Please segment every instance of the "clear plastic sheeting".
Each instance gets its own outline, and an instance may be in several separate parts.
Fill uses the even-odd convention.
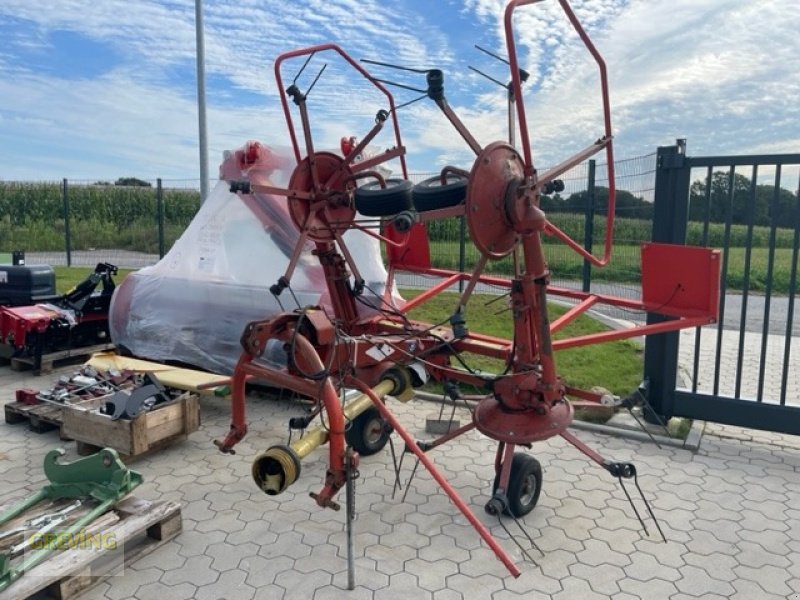
[[[291,286],[277,298],[268,290],[285,272],[300,234],[288,215],[286,197],[263,194],[231,194],[228,181],[257,178],[261,184],[266,179],[275,186],[284,186],[294,166],[292,161],[255,142],[250,142],[241,150],[227,154],[220,170],[220,181],[203,204],[192,222],[166,255],[157,264],[132,273],[117,287],[110,307],[109,322],[112,340],[122,352],[152,360],[184,363],[222,374],[231,374],[242,350],[238,342],[247,323],[305,306],[326,304],[327,290],[324,274],[308,242],[291,278]],[[343,237],[367,286],[359,311],[370,311],[368,305],[378,306],[385,287],[387,274],[381,258],[378,240],[353,229]]]

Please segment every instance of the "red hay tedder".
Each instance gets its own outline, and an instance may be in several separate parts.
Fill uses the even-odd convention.
[[[285,53],[276,60],[275,74],[297,164],[286,189],[252,176],[249,183],[231,182],[234,189],[286,197],[291,219],[301,233],[284,274],[270,290],[277,296],[291,287],[292,275],[306,243],[312,242],[329,289],[330,309],[304,308],[248,324],[241,339],[243,350],[232,380],[232,425],[226,437],[214,443],[227,453],[246,435],[245,384],[249,379],[262,380],[310,398],[315,404],[314,416],[324,415],[324,425],[308,431],[299,442],[269,447],[253,464],[253,479],[266,494],[279,494],[299,478],[301,459],[315,448],[327,442],[329,467],[323,487],[313,496],[319,506],[338,508],[335,497],[349,483],[360,455],[378,452],[393,431],[400,437],[515,577],[520,569],[430,460],[427,451],[473,429],[497,442],[495,486],[485,511],[519,520],[535,507],[541,487],[541,465],[521,448],[559,435],[620,481],[637,477],[634,464],[607,460],[568,431],[576,406],[600,404],[601,395],[567,386],[557,373],[554,352],[561,349],[715,323],[718,311],[719,253],[712,249],[648,244],[642,248],[642,299],[638,301],[553,287],[543,251],[542,236],[555,237],[597,267],[605,266],[611,258],[615,197],[611,116],[605,64],[566,0],[558,0],[571,24],[598,66],[603,117],[601,136],[583,150],[541,174],[534,165],[522,91],[524,71],[519,68],[512,23],[514,10],[537,0],[511,0],[504,15],[509,69],[510,140],[480,145],[445,99],[442,71],[424,70],[429,95],[476,156],[470,171],[445,166],[440,175],[414,186],[408,181],[395,101],[384,85],[336,45],[327,44]],[[386,97],[387,108],[379,110],[371,129],[358,144],[348,139],[345,155],[315,150],[306,93],[294,82],[286,88],[280,70],[287,61],[303,59],[334,52]],[[559,176],[599,152],[605,152],[609,194],[604,252],[596,257],[552,223],[540,207],[540,196],[560,188]],[[456,389],[454,383],[466,383],[482,391],[469,423],[430,442],[417,442],[392,411],[387,395],[403,402],[413,396],[412,388],[429,377]],[[471,274],[431,268],[424,223],[463,215],[480,256]],[[350,228],[360,229],[384,242],[389,260],[388,284],[376,312],[359,310],[365,285],[342,234]],[[504,287],[508,292],[514,338],[507,340],[469,332],[466,309],[478,283]],[[551,335],[599,303],[673,317],[662,322],[554,341]],[[460,281],[467,282],[453,312],[439,325],[413,321],[408,312]],[[399,270],[435,276],[439,282],[409,302],[400,302],[390,293]],[[506,369],[498,374],[476,373],[453,362],[463,351],[505,360]],[[394,130],[394,148],[359,162],[355,159],[387,124]],[[288,354],[288,364],[282,369],[260,360],[270,340],[279,340]],[[516,274],[506,279],[483,274],[488,262],[513,255]],[[547,311],[548,294],[572,299],[574,307],[551,323]],[[386,180],[375,167],[398,158],[404,177]],[[299,144],[292,111],[299,112],[304,152]],[[344,401],[346,390],[358,390],[359,396]],[[513,138],[518,123],[519,151]]]

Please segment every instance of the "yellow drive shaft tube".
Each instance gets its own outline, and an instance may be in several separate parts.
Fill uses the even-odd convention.
[[[303,437],[289,445],[277,445],[269,448],[255,459],[252,465],[252,476],[257,486],[268,495],[279,495],[298,479],[301,469],[301,460],[329,440],[329,432],[325,426],[321,425],[306,432]],[[403,402],[413,396],[407,371],[392,369],[392,377],[381,380],[372,390],[378,398],[382,399],[389,394],[393,394]],[[362,394],[345,404],[343,411],[345,419],[350,422],[374,405],[372,401],[366,394]],[[399,372],[402,376],[400,383],[397,376]]]

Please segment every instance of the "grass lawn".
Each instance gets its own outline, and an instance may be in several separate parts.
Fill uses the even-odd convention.
[[[583,388],[601,386],[618,395],[628,394],[640,384],[643,370],[643,348],[635,342],[624,340],[598,345],[581,347],[556,352],[556,361],[558,372],[570,385]],[[512,321],[504,299],[499,299],[495,296],[476,294],[471,298],[467,311],[467,323],[471,331],[511,339]],[[454,293],[442,293],[411,312],[412,318],[433,323],[441,321],[451,314],[457,303],[458,295]],[[89,267],[74,267],[54,266],[58,293],[64,293],[85,279],[94,270]],[[607,330],[606,326],[584,315],[556,334],[556,339]],[[501,372],[504,368],[503,361],[466,353],[463,357],[472,368],[489,372]],[[562,305],[549,303],[551,321],[567,311]],[[404,289],[401,293],[407,300],[415,297],[421,290]],[[131,270],[121,268],[115,280],[118,285]]]
[[[629,339],[602,344],[563,350],[556,353],[557,370],[569,385],[582,388],[603,387],[618,395],[626,395],[639,386],[643,372],[643,347]],[[504,299],[489,295],[473,294],[467,309],[466,318],[469,331],[511,339],[512,320]],[[454,293],[443,293],[411,311],[411,318],[433,323],[440,322],[452,313],[457,304],[458,295]],[[603,331],[608,329],[604,324],[583,315],[555,335],[555,339]],[[462,356],[471,368],[497,373],[505,370],[502,361],[472,354],[466,353]],[[560,304],[550,303],[548,308],[551,321],[568,310]],[[405,289],[400,291],[405,299],[411,299],[422,291]]]
[[[56,285],[57,293],[61,294],[65,293],[84,280],[88,275],[94,271],[94,267],[78,267],[56,266],[53,267],[56,277]],[[119,269],[118,275],[114,277],[115,284],[119,284],[134,269]]]

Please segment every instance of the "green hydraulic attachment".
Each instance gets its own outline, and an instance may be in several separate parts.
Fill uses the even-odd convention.
[[[59,534],[68,539],[92,522],[143,482],[140,474],[127,468],[113,449],[105,448],[93,455],[62,464],[57,461],[65,454],[63,448],[49,451],[44,460],[44,471],[50,483],[33,495],[8,509],[0,517],[0,527],[43,500],[76,499],[86,499],[99,502],[91,511],[77,520]],[[46,546],[27,553],[16,568],[10,568],[11,552],[0,554],[0,593],[30,569],[44,561],[55,548]]]

